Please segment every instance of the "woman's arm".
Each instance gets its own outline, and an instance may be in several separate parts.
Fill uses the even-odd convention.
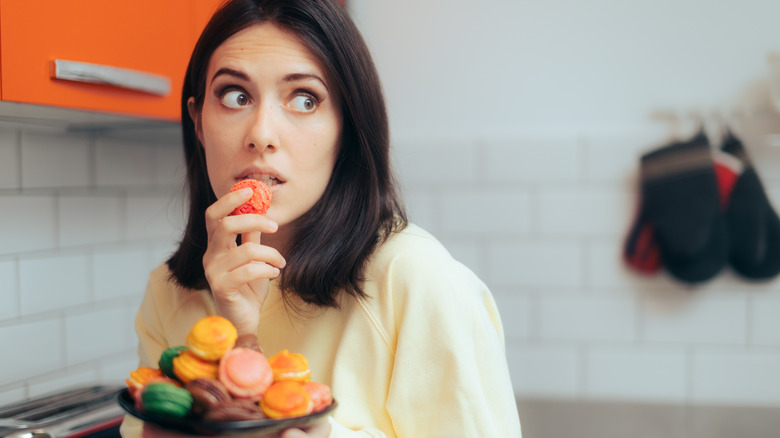
[[[398,258],[393,264],[392,284],[399,289],[393,291],[395,315],[397,322],[397,345],[387,406],[395,431],[399,437],[520,437],[520,424],[507,364],[501,321],[494,301],[487,287],[467,268],[434,248],[427,254],[424,249],[411,257]]]

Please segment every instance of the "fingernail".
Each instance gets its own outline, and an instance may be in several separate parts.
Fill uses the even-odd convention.
[[[250,188],[243,188],[240,190],[240,194],[243,196],[247,196],[252,194],[253,192],[254,191]]]

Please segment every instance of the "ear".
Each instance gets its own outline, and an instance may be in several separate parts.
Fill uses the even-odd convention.
[[[196,135],[201,145],[203,145],[202,126],[201,127],[200,112],[196,106],[194,97],[189,97],[187,103],[188,111],[189,115],[192,120],[195,127]]]

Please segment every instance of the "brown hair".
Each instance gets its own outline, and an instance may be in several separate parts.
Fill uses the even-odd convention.
[[[376,247],[392,233],[407,226],[406,214],[398,196],[389,158],[389,130],[385,104],[378,75],[368,50],[359,32],[342,5],[335,0],[231,0],[215,13],[203,31],[193,51],[184,80],[181,102],[182,129],[187,175],[186,179],[189,202],[188,223],[178,248],[167,262],[174,280],[183,286],[195,289],[208,288],[202,263],[207,244],[205,209],[217,200],[208,180],[205,157],[187,108],[188,97],[194,97],[198,110],[202,107],[206,84],[206,72],[212,54],[228,37],[252,25],[270,22],[296,34],[321,61],[341,98],[343,118],[342,142],[330,181],[318,202],[297,221],[279,284],[285,294],[294,293],[306,302],[322,306],[337,307],[336,296],[341,290],[355,297],[366,297],[360,287],[364,265]]]

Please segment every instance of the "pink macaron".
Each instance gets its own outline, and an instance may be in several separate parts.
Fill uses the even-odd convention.
[[[313,381],[307,381],[302,384],[303,388],[310,394],[313,405],[312,412],[320,412],[329,406],[333,403],[333,399],[330,387],[322,383]]]
[[[241,347],[230,350],[220,359],[219,364],[218,376],[220,381],[235,398],[258,401],[273,382],[273,371],[266,357],[259,351]]]

